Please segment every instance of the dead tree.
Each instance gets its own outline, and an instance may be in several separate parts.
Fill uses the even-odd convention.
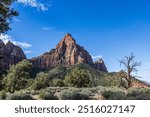
[[[124,70],[123,68],[122,73],[124,73],[124,76],[123,77],[121,76],[124,80],[125,78],[126,83],[127,83],[126,87],[127,89],[131,87],[132,85],[132,77],[133,79],[132,73],[137,72],[137,67],[141,65],[141,62],[139,62],[135,61],[135,57],[132,52],[130,56],[125,56],[124,59],[120,60],[119,61],[121,66],[123,66]]]

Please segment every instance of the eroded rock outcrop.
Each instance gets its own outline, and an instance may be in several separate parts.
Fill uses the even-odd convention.
[[[101,71],[108,72],[108,71],[103,60],[104,59],[99,59],[99,60],[94,62],[94,68],[95,68]]]
[[[9,41],[8,43],[4,44],[4,42],[0,40],[0,61],[1,69],[5,71],[6,70],[11,66],[11,65],[16,64],[24,59],[26,59],[26,57],[23,51],[20,47],[15,45]]]

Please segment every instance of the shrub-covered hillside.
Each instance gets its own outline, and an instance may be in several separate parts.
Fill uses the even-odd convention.
[[[142,84],[143,88],[131,88],[127,90],[124,87],[125,81],[120,77],[119,72],[117,73],[108,73],[102,72],[85,64],[80,64],[72,66],[67,68],[60,66],[54,68],[49,70],[37,72],[36,73],[30,62],[26,60],[23,60],[23,61],[17,64],[18,65],[14,65],[6,72],[8,73],[3,74],[0,79],[1,80],[0,85],[0,98],[3,99],[50,99],[48,100],[57,99],[78,99],[76,100],[85,99],[150,99],[150,89],[145,87],[147,86],[141,81],[134,78],[132,78],[132,82],[134,85],[138,84]]]

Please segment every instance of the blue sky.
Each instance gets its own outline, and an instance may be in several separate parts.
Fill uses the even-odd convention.
[[[117,59],[121,59],[125,56],[129,56],[132,51],[138,60],[136,61],[142,61],[142,64],[139,68],[139,72],[136,74],[140,76],[142,80],[150,81],[150,74],[149,76],[150,68],[150,54],[149,56],[150,44],[150,0],[51,0],[19,0],[19,3],[14,4],[15,9],[19,11],[19,17],[14,18],[12,25],[11,23],[12,30],[7,33],[13,38],[13,41],[19,42],[23,42],[29,45],[24,49],[28,58],[35,57],[42,54],[44,52],[48,51],[56,46],[56,45],[63,37],[67,32],[71,33],[74,38],[76,39],[77,43],[84,47],[92,56],[102,56],[104,60],[109,71],[118,71],[121,69],[119,63]]]

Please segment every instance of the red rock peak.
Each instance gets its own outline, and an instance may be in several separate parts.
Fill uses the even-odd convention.
[[[76,41],[74,39],[71,34],[67,33],[64,37],[56,47],[57,48],[62,47],[62,45],[66,45],[67,47],[71,45],[76,45]]]

